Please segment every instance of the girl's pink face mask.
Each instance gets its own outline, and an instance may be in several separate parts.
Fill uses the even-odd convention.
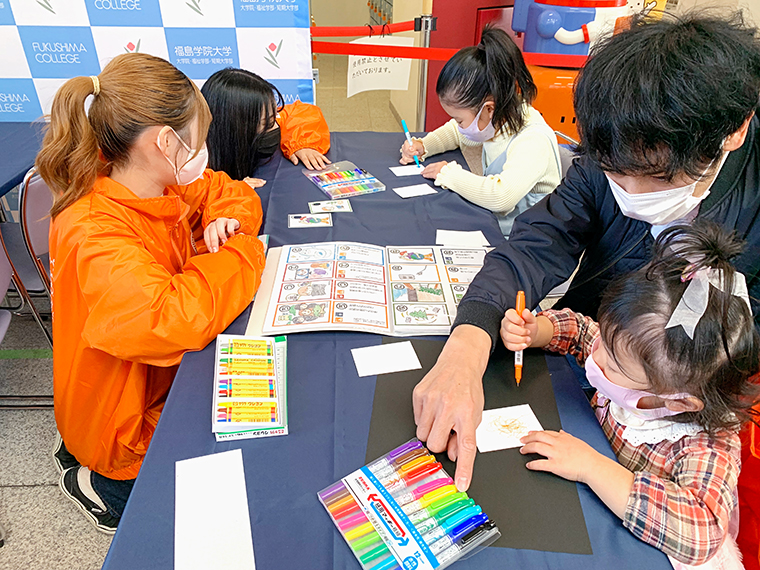
[[[589,383],[608,399],[620,407],[633,413],[640,418],[652,420],[678,414],[683,412],[671,410],[664,406],[659,408],[647,409],[638,407],[639,399],[646,397],[656,397],[662,399],[678,400],[689,397],[689,394],[683,393],[668,395],[659,395],[643,390],[626,388],[613,383],[606,377],[594,359],[594,354],[601,341],[597,339],[594,343],[591,354],[587,357],[585,365],[586,375]]]

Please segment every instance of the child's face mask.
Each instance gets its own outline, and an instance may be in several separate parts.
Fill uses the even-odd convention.
[[[460,133],[471,141],[481,143],[485,142],[494,137],[496,131],[491,120],[483,130],[480,130],[478,126],[480,117],[486,105],[484,104],[472,122],[468,127],[463,128],[460,126],[457,127]]]
[[[670,395],[658,395],[647,391],[628,388],[618,385],[610,381],[605,375],[594,359],[594,355],[601,341],[597,339],[594,343],[591,355],[586,359],[585,368],[588,382],[603,395],[618,406],[645,420],[653,420],[678,414],[683,412],[671,410],[664,406],[658,408],[646,409],[638,407],[639,400],[646,397],[654,397],[662,399],[678,400],[689,397],[689,394],[682,393]]]

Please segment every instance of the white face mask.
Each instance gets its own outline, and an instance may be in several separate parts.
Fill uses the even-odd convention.
[[[188,185],[196,181],[202,177],[208,162],[208,152],[205,143],[198,153],[198,154],[179,167],[164,155],[164,158],[173,166],[175,173],[175,180],[178,185]],[[169,127],[182,145],[187,150],[189,158],[195,154],[195,149],[191,149],[171,127]],[[160,134],[156,142],[157,146],[161,149],[160,142]]]
[[[668,190],[638,194],[631,194],[626,191],[605,173],[614,197],[623,214],[628,217],[649,223],[654,226],[669,224],[684,217],[697,207],[710,193],[709,188],[698,198],[693,195],[696,186],[713,164],[711,163],[700,178],[700,179],[688,185]],[[724,153],[717,171],[719,171],[728,154]]]
[[[481,114],[484,110],[485,104],[484,104],[475,118],[469,126],[465,128],[459,126],[457,127],[460,133],[471,141],[481,143],[491,139],[495,134],[495,128],[490,120],[488,124],[483,130],[478,129],[478,125]]]

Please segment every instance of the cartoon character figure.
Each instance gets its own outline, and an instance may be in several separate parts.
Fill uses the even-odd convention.
[[[399,257],[412,261],[427,261],[433,264],[433,254],[431,253],[423,254],[418,252],[403,250],[398,253]]]
[[[523,51],[527,63],[537,65],[580,68],[585,62],[590,48],[596,41],[617,29],[627,26],[633,11],[624,0],[580,0],[569,4],[564,0],[515,0],[512,27],[513,31],[524,33]]]
[[[317,320],[325,314],[326,310],[326,304],[310,303],[302,303],[300,304],[290,306],[287,312],[291,324],[300,324]]]

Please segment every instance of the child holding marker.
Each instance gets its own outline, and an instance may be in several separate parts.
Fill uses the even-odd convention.
[[[750,408],[757,399],[758,388],[748,380],[758,369],[758,335],[754,327],[744,275],[736,271],[728,260],[742,251],[738,242],[713,223],[695,222],[693,226],[674,226],[664,231],[655,243],[653,260],[640,270],[614,282],[606,292],[599,310],[599,323],[570,310],[547,311],[535,316],[526,309],[520,316],[513,309],[506,312],[503,333],[506,346],[513,351],[533,346],[575,356],[586,369],[588,381],[598,390],[591,403],[619,462],[611,461],[566,432],[531,432],[523,441],[522,453],[537,453],[547,458],[529,462],[526,467],[588,484],[635,536],[668,554],[676,570],[710,561],[708,568],[743,569],[734,540],[738,527],[737,481],[740,469],[739,427],[750,418]]]
[[[483,177],[471,173],[455,162],[436,162],[426,166],[421,175],[435,180],[435,184],[454,191],[470,201],[496,213],[503,234],[508,237],[515,217],[553,191],[562,179],[558,147],[554,133],[541,116],[531,105],[537,90],[519,49],[505,32],[496,28],[486,27],[477,46],[462,49],[447,62],[438,79],[436,91],[443,108],[453,119],[423,138],[403,143],[400,163],[409,164],[452,149],[482,145]]]
[[[56,422],[64,443],[55,454],[62,471],[59,485],[65,495],[77,505],[98,530],[113,535],[149,445],[180,360],[187,351],[202,349],[231,323],[249,303],[259,284],[264,264],[263,245],[256,237],[263,217],[259,198],[248,184],[231,180],[226,174],[207,169],[206,133],[212,116],[196,84],[164,59],[138,53],[116,56],[98,76],[72,78],[61,87],[53,101],[50,126],[37,159],[37,169],[54,194],[50,232],[50,260],[53,288],[54,385]]]
[[[267,182],[257,178],[251,178],[255,173],[257,166],[267,161],[279,147],[285,157],[295,164],[302,162],[307,169],[324,169],[330,162],[324,155],[330,149],[330,136],[327,124],[319,107],[298,101],[284,106],[282,95],[276,87],[256,74],[243,69],[227,68],[213,73],[200,89],[208,103],[213,119],[208,135],[209,165],[212,169],[225,172],[234,179],[245,180],[256,188],[262,186]]]

